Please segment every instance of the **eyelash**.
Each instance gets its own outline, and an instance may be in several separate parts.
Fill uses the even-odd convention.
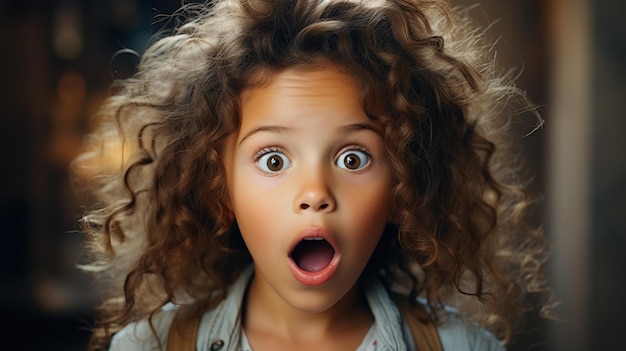
[[[369,160],[368,164],[371,163],[372,155],[368,148],[358,144],[354,144],[348,145],[340,149],[333,161],[335,165],[342,155],[350,151],[358,151],[363,152],[367,156]],[[278,146],[267,146],[261,148],[254,154],[253,158],[253,162],[257,163],[261,158],[268,154],[273,153],[280,153],[286,155],[286,151],[282,148]],[[364,169],[358,169],[356,170],[349,170],[349,171],[358,173]]]
[[[365,147],[361,145],[355,144],[353,145],[348,145],[342,148],[338,154],[339,155],[340,155],[348,151],[353,150],[364,152],[367,156],[371,158],[372,154],[371,156],[370,150]]]
[[[342,148],[337,154],[334,160],[334,164],[348,172],[356,173],[360,173],[364,171],[368,168],[372,161],[372,155],[368,148],[358,144],[354,144],[352,145],[348,145]],[[351,151],[355,151],[363,153],[367,157],[368,161],[363,167],[356,169],[349,169],[341,167],[338,163],[342,156]]]
[[[254,155],[253,158],[254,161],[258,161],[261,157],[269,153],[274,152],[279,152],[285,154],[285,150],[283,148],[276,146],[268,146],[260,148]],[[371,153],[368,148],[357,144],[352,145],[348,145],[342,148],[336,155],[340,155],[348,151],[353,150],[361,151],[367,154],[367,156],[371,158]]]
[[[262,157],[268,153],[277,152],[285,154],[285,150],[283,148],[276,146],[266,146],[268,147],[263,147],[258,150],[254,155],[253,157],[253,161],[256,162]]]

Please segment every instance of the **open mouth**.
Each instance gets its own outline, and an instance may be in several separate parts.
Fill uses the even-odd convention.
[[[300,269],[307,272],[320,272],[329,266],[335,254],[335,251],[333,247],[329,242],[322,238],[317,237],[315,238],[306,238],[297,245],[296,246],[291,254],[291,258]]]

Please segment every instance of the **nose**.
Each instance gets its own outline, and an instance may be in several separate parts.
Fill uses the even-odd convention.
[[[336,200],[330,187],[332,187],[328,178],[323,171],[312,172],[302,176],[305,178],[301,183],[301,189],[296,197],[294,205],[296,212],[331,212],[335,210],[336,206]]]

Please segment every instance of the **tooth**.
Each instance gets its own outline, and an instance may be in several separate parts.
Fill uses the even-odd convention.
[[[304,240],[309,241],[319,241],[324,240],[323,238],[319,237],[316,237],[312,238],[304,238]]]

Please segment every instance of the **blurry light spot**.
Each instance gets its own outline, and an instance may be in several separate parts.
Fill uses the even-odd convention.
[[[54,51],[58,57],[67,60],[71,60],[76,58],[83,52],[83,35],[81,29],[81,15],[75,7],[67,6],[61,6],[57,11],[54,22],[52,43]]]
[[[79,102],[84,100],[86,95],[86,84],[84,78],[78,73],[74,71],[65,71],[61,76],[58,82],[57,88],[59,97],[63,102],[70,103],[75,102]]]
[[[112,8],[113,14],[113,18],[118,27],[128,30],[136,28],[140,21],[138,14],[138,6],[134,0],[118,0],[114,2]]]

